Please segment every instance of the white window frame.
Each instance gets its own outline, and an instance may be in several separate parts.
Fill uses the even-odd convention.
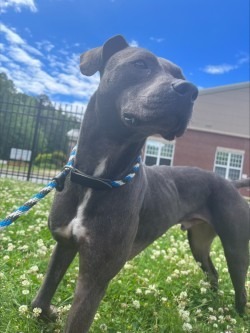
[[[230,148],[217,147],[215,155],[213,172],[214,171],[216,174],[216,167],[224,168],[226,170],[225,175],[225,179],[230,179],[229,176],[230,169],[231,170],[235,170],[239,171],[239,180],[242,176],[242,174],[244,162],[244,156],[245,152],[241,150],[229,149]],[[231,158],[233,154],[241,155],[242,156],[241,165],[240,167],[230,166]],[[217,162],[217,154],[219,153],[227,153],[228,155],[227,161],[226,164],[220,164]]]
[[[173,164],[174,155],[175,151],[175,140],[174,142],[170,142],[162,139],[160,138],[158,139],[154,137],[149,137],[146,142],[144,152],[143,160],[144,164],[146,161],[146,157],[152,157],[156,158],[156,164],[154,165],[160,165],[160,161],[161,159],[165,159],[170,160],[170,165],[168,166],[172,166]],[[172,155],[167,157],[163,155],[161,155],[161,151],[162,149],[165,145],[169,145],[173,146]],[[158,148],[158,152],[157,155],[153,154],[147,153],[147,146],[149,145],[154,146]]]

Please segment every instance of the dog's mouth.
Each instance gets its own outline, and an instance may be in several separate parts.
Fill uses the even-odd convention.
[[[176,119],[172,121],[172,124],[166,123],[165,117],[145,117],[142,119],[137,117],[132,113],[124,112],[122,118],[124,125],[132,130],[139,130],[143,132],[147,136],[155,134],[160,134],[164,138],[169,141],[173,140],[178,137],[182,136],[186,129],[190,119],[191,112],[186,114],[186,117],[180,117],[180,119]]]

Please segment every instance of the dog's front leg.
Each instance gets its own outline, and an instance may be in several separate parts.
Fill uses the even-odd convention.
[[[71,245],[67,244],[68,245],[57,243],[53,252],[49,265],[47,272],[42,285],[37,295],[32,303],[32,308],[38,307],[42,309],[42,317],[46,319],[55,319],[56,313],[51,305],[51,301],[54,294],[59,284],[67,269],[77,253],[77,249],[75,245]]]
[[[126,261],[125,256],[114,249],[108,253],[104,247],[99,247],[97,253],[97,249],[80,249],[79,252],[79,275],[73,302],[66,325],[65,333],[87,333],[92,323],[98,307],[105,293],[105,291],[110,281],[119,271],[124,265]]]

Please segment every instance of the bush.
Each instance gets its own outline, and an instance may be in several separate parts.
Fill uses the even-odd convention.
[[[45,165],[48,166],[54,165],[56,168],[60,168],[61,167],[65,164],[66,160],[66,155],[61,151],[56,151],[52,153],[48,153],[38,154],[36,158],[35,159],[34,164],[41,167]]]

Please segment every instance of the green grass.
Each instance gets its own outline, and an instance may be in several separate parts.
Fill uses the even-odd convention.
[[[220,274],[220,287],[218,293],[212,292],[199,267],[194,261],[189,249],[185,233],[181,231],[179,227],[175,227],[132,261],[128,263],[115,279],[111,283],[102,302],[90,331],[92,333],[106,332],[111,333],[180,333],[184,332],[209,333],[239,333],[248,332],[250,316],[239,317],[233,307],[234,299],[232,285],[228,274],[222,249],[218,239],[213,243],[212,254],[213,260]],[[55,243],[47,228],[47,218],[53,194],[50,194],[27,214],[0,233],[0,333],[62,332],[71,302],[77,276],[78,265],[77,258],[73,263],[55,295],[53,302],[59,309],[59,317],[56,323],[44,323],[36,318],[36,314],[31,311],[30,304],[38,289],[47,266],[49,256]],[[41,187],[34,184],[0,179],[0,188],[1,218],[23,203]],[[250,287],[250,275],[247,282],[248,295]]]

